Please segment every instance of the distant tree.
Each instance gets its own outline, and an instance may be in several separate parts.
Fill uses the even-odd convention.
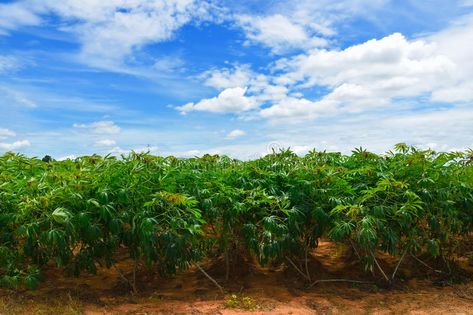
[[[42,159],[43,162],[47,162],[48,163],[53,161],[52,157],[49,155],[45,155]]]

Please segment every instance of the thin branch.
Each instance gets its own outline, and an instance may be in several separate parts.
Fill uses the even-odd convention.
[[[371,254],[371,255],[374,260],[375,263],[377,267],[387,282],[391,282],[390,281],[386,274],[379,264],[374,254],[373,253],[372,251]]]
[[[391,280],[394,280],[396,274],[400,265],[404,258],[407,252],[407,249],[406,249],[400,259],[396,266],[391,278]]]
[[[426,267],[432,270],[437,273],[444,273],[443,271],[434,269],[434,268],[430,266],[426,263],[414,255],[412,254],[410,255],[420,263]]]
[[[345,282],[363,284],[372,284],[375,282],[369,281],[354,280],[348,279],[323,279],[321,280],[317,280],[310,284],[311,285],[307,288],[310,288],[320,283],[329,282]]]
[[[133,287],[135,294],[136,292],[136,275],[137,267],[138,263],[137,260],[135,260],[133,270]]]
[[[226,249],[225,252],[225,264],[226,268],[225,277],[225,281],[227,281],[229,280],[230,268],[230,260],[228,251],[230,250]]]
[[[359,260],[360,261],[361,261],[361,257],[352,240],[349,240],[352,247],[355,253]]]
[[[286,258],[290,263],[298,272],[298,273],[302,275],[305,279],[310,281],[310,280],[305,273],[301,271],[297,266],[290,258],[286,256]]]
[[[114,264],[113,266],[117,271],[119,275],[122,279],[123,280],[130,286],[133,292],[133,293],[137,293],[137,290],[135,284],[131,281],[124,275],[123,271]]]
[[[305,252],[305,264],[306,274],[309,281],[311,281],[310,272],[309,273],[308,262],[308,250],[306,247]]]
[[[218,287],[222,294],[224,294],[224,290],[222,286],[219,285],[217,281],[213,278],[197,263],[195,263],[196,267],[216,286]]]

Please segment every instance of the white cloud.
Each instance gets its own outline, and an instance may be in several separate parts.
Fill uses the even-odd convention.
[[[259,17],[244,15],[237,18],[238,22],[246,33],[247,38],[253,42],[261,43],[271,48],[274,53],[278,53],[285,52],[291,49],[298,48],[311,48],[319,46],[324,46],[327,42],[321,38],[307,34],[303,26],[292,22],[286,17],[279,14],[271,15],[272,16]]]
[[[109,150],[108,153],[114,155],[126,155],[132,153],[130,152],[141,153],[145,153],[154,154],[154,155],[158,154],[158,148],[157,146],[153,146],[137,147],[129,149],[125,149],[118,146]]]
[[[112,121],[99,121],[89,124],[73,124],[74,128],[91,130],[93,133],[98,134],[116,134],[120,132],[121,128],[118,126]]]
[[[0,86],[0,97],[4,97],[6,101],[15,105],[23,106],[26,107],[33,108],[37,107],[37,103],[34,101],[30,99],[30,97],[23,92],[13,88],[5,86]]]
[[[432,100],[438,102],[465,102],[473,100],[473,80],[467,81],[460,82],[456,85],[443,87],[436,90],[432,92]]]
[[[133,152],[140,153],[144,153],[157,154],[159,149],[157,146],[142,146],[140,147],[136,147],[132,149]]]
[[[262,102],[273,100],[279,100],[285,98],[290,90],[286,86],[273,84],[270,82],[271,78],[266,75],[254,73],[248,65],[238,65],[232,68],[215,69],[205,72],[198,77],[205,78],[205,85],[221,90],[230,88],[241,87],[239,88],[248,87],[247,92],[253,95],[257,101]]]
[[[233,88],[228,88],[224,90],[216,97],[208,99],[204,99],[195,104],[191,103],[176,107],[181,113],[185,113],[193,111],[204,111],[218,113],[237,113],[251,110],[258,107],[258,103],[251,97],[245,96],[247,89],[240,87]]]
[[[184,60],[177,56],[161,56],[156,60],[152,66],[152,69],[162,73],[178,72],[183,70],[185,65],[186,64]]]
[[[297,145],[290,147],[291,151],[298,155],[302,156],[306,154],[312,149],[314,149],[311,147],[306,145],[300,146],[301,145]]]
[[[286,98],[290,91],[288,87],[281,85],[274,85],[270,83],[265,79],[259,80],[255,79],[249,89],[249,91],[253,93],[255,98],[256,99],[261,102],[274,101],[280,101]]]
[[[261,115],[266,118],[273,119],[289,118],[314,119],[324,112],[332,114],[342,111],[351,112],[361,112],[379,107],[384,107],[392,105],[396,98],[413,98],[425,94],[433,93],[433,99],[437,101],[440,97],[437,91],[444,89],[444,95],[449,95],[462,99],[467,98],[470,90],[462,88],[463,94],[445,89],[447,87],[459,89],[463,86],[456,86],[454,78],[460,66],[447,56],[439,51],[438,44],[424,40],[418,40],[410,41],[400,34],[396,33],[378,40],[374,39],[342,50],[317,50],[289,59],[283,59],[278,62],[277,69],[284,71],[279,77],[273,78],[276,83],[288,85],[292,88],[296,86],[303,88],[326,87],[330,91],[318,100],[314,101],[299,99],[284,99],[261,111]]]
[[[78,157],[77,156],[72,154],[70,155],[63,156],[57,159],[59,161],[70,160],[74,160]]]
[[[176,154],[177,156],[184,157],[193,157],[201,155],[203,153],[199,150],[197,150],[193,149],[195,150],[190,150],[180,153]]]
[[[44,21],[40,18],[52,13],[58,16],[63,22],[61,30],[76,35],[81,45],[79,60],[87,64],[101,68],[115,68],[123,62],[134,51],[148,44],[165,41],[171,38],[176,30],[194,19],[206,19],[209,15],[209,5],[206,1],[186,0],[152,0],[148,1],[136,0],[112,0],[106,1],[84,0],[27,0],[19,2],[0,5],[0,29],[14,29],[26,25],[37,25]]]
[[[473,100],[473,57],[473,46],[466,43],[473,43],[473,14],[460,19],[444,30],[436,34],[429,36],[428,40],[437,43],[437,47],[438,52],[446,56],[456,64],[457,66],[452,76],[450,84],[445,85],[433,91],[432,98],[434,101],[453,102],[465,102]]]
[[[376,11],[386,6],[391,0],[339,0],[336,3],[330,0],[320,0],[316,1],[310,0],[290,0],[288,1],[281,1],[278,10],[291,18],[291,20],[296,21],[316,33],[326,36],[332,36],[336,34],[338,24],[346,23],[349,19],[362,16],[370,16],[377,13]]]
[[[231,14],[232,4],[224,1],[198,0],[131,0],[112,0],[106,1],[84,0],[25,0],[0,5],[0,34],[24,26],[42,25],[48,22],[47,17],[53,14],[61,19],[60,30],[74,34],[81,45],[79,60],[91,66],[113,70],[119,68],[126,59],[133,61],[132,54],[146,45],[169,40],[179,28],[191,22],[210,21],[220,22],[227,20],[233,21],[245,31],[249,40],[253,42],[259,42],[271,48],[276,52],[294,48],[309,48],[326,44],[325,40],[316,34],[328,36],[335,33],[332,26],[335,22],[373,10],[385,4],[386,0],[343,0],[336,3],[327,0],[319,1],[302,0],[274,1],[272,9],[263,15],[256,15],[252,12],[241,14]]]
[[[18,27],[19,26],[29,26],[36,25],[40,24],[41,20],[31,9],[26,3],[16,2],[18,3],[12,3],[0,4],[0,35],[5,34],[9,31]]]
[[[463,18],[437,34],[409,39],[398,32],[379,39],[374,39],[342,49],[313,49],[294,57],[281,59],[274,64],[270,64],[269,74],[259,74],[254,72],[247,66],[237,66],[232,69],[214,70],[204,73],[207,85],[224,90],[218,97],[187,104],[177,108],[184,113],[195,110],[213,112],[236,112],[241,119],[251,120],[258,117],[277,122],[288,123],[308,121],[324,117],[328,119],[337,119],[367,114],[381,115],[381,109],[387,113],[419,107],[431,106],[430,111],[434,111],[441,105],[434,102],[465,103],[473,101],[473,46],[464,44],[473,41],[473,15]],[[250,97],[257,104],[245,113],[240,106],[223,107],[221,103],[221,95],[234,90],[238,86],[247,86],[245,93],[240,88],[238,96]],[[357,5],[350,7],[347,2],[342,1],[343,10],[355,14],[364,8]],[[325,94],[310,98],[303,95],[326,90]],[[428,117],[428,109],[424,115],[415,117]],[[429,139],[429,143],[436,143],[433,139]],[[378,1],[378,6],[384,1]]]
[[[246,135],[246,132],[242,130],[238,129],[235,129],[228,133],[226,137],[228,139],[233,139]]]
[[[13,131],[5,128],[0,128],[0,139],[4,139],[8,137],[15,137],[16,135],[17,134]]]
[[[293,49],[308,49],[327,45],[331,37],[337,33],[337,24],[357,16],[370,16],[387,4],[390,0],[343,0],[335,2],[328,0],[320,0],[316,1],[310,0],[277,0],[271,2],[265,15],[259,15],[252,12],[236,15],[235,19],[237,23],[244,31],[248,39],[252,42],[258,42],[271,48],[274,53],[283,53]]]
[[[91,58],[98,63],[102,59],[106,62],[119,63],[135,49],[140,49],[143,45],[167,40],[172,36],[173,32],[188,22],[192,16],[193,1],[154,1],[137,3],[121,1],[120,5],[122,9],[116,5],[110,5],[97,12],[102,11],[103,17],[86,18],[85,24],[74,27],[82,42],[81,59],[87,62]],[[67,13],[75,11],[68,9]]]
[[[408,111],[375,113],[341,117],[340,116],[319,120],[316,124],[305,122],[295,125],[288,129],[283,126],[276,126],[269,134],[273,140],[278,143],[280,147],[292,147],[296,149],[295,145],[303,147],[315,148],[318,150],[341,151],[348,154],[353,148],[361,146],[375,152],[381,153],[392,148],[395,143],[403,142],[421,147],[429,146],[438,150],[463,150],[469,147],[473,149],[473,123],[473,108],[462,107],[442,110],[412,112]]]
[[[115,140],[107,139],[100,139],[95,142],[94,146],[99,147],[108,147],[116,145],[116,141]]]
[[[19,67],[19,61],[15,57],[7,55],[0,55],[0,73],[4,73],[9,71],[18,69]],[[1,13],[1,9],[0,7],[0,11]],[[1,22],[1,18],[0,16],[0,20]]]
[[[448,58],[437,52],[435,44],[431,44],[421,40],[409,41],[401,34],[396,33],[378,40],[374,39],[361,44],[349,47],[343,50],[316,50],[306,55],[301,55],[289,60],[282,60],[278,66],[289,72],[283,76],[290,76],[294,83],[303,81],[305,87],[320,85],[335,87],[347,83],[362,85],[376,83],[376,88],[384,90],[394,90],[401,95],[418,93],[418,91],[427,90],[431,87],[431,83],[438,81],[442,77],[449,77],[455,69],[454,63]]]
[[[27,140],[21,140],[11,143],[6,143],[0,142],[0,150],[7,151],[14,151],[28,147],[31,145],[29,141]]]
[[[302,99],[289,97],[284,99],[268,108],[261,110],[260,115],[264,118],[272,120],[282,120],[287,122],[291,121],[292,122],[303,120],[315,119],[323,115],[335,113],[336,109],[336,102],[329,100],[316,101],[314,102],[306,99]]]
[[[280,59],[272,70],[276,71],[276,75],[271,76],[254,73],[247,67],[236,67],[232,69],[213,70],[204,74],[208,76],[207,84],[219,88],[226,88],[218,97],[202,100],[196,104],[190,103],[177,108],[183,113],[195,110],[213,112],[229,112],[240,113],[252,109],[257,109],[263,104],[270,105],[260,110],[259,116],[271,120],[286,120],[295,121],[315,119],[324,115],[333,115],[343,112],[361,112],[378,108],[392,106],[398,98],[413,98],[427,94],[432,94],[432,101],[445,100],[448,96],[450,101],[470,99],[472,92],[470,81],[460,82],[456,79],[458,70],[461,66],[438,48],[441,44],[428,39],[420,40],[408,40],[398,32],[380,39],[375,39],[340,50],[315,49],[292,58]],[[303,93],[296,93],[297,89],[319,89],[321,86],[329,91],[315,101],[303,97]],[[252,99],[252,106],[245,106],[241,103],[248,98]],[[231,87],[244,84],[249,87],[245,90]],[[228,96],[234,97],[234,102],[222,101]],[[244,119],[252,119],[253,111]],[[251,96],[244,96],[245,92]]]
[[[248,65],[240,65],[232,69],[217,69],[211,70],[204,72],[201,76],[205,81],[205,85],[218,89],[222,89],[238,87],[244,87],[248,85],[251,79],[254,75],[250,69]]]

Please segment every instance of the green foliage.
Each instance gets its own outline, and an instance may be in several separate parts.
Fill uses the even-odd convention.
[[[9,287],[36,287],[41,279],[41,271],[52,265],[64,267],[69,273],[77,275],[83,272],[95,273],[98,266],[113,267],[120,253],[127,252],[137,265],[153,268],[163,274],[171,275],[204,258],[225,257],[228,266],[237,255],[264,265],[281,263],[285,258],[300,259],[317,246],[320,237],[329,237],[338,242],[345,242],[358,251],[366,269],[373,269],[377,250],[393,256],[424,253],[449,259],[455,255],[454,241],[466,237],[473,227],[473,167],[471,150],[466,152],[439,153],[398,144],[394,150],[380,156],[358,147],[349,155],[312,151],[302,158],[287,150],[282,150],[252,161],[244,162],[227,157],[206,155],[201,158],[182,159],[133,153],[122,158],[89,156],[67,161],[43,160],[8,153],[0,157],[0,284]]]

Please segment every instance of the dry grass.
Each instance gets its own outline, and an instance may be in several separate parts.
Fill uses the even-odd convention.
[[[59,296],[55,298],[51,297],[45,297],[41,299],[31,299],[27,297],[12,295],[0,297],[0,315],[7,315],[31,314],[40,315],[53,314],[72,315],[83,314],[83,306],[80,301],[70,296]]]

